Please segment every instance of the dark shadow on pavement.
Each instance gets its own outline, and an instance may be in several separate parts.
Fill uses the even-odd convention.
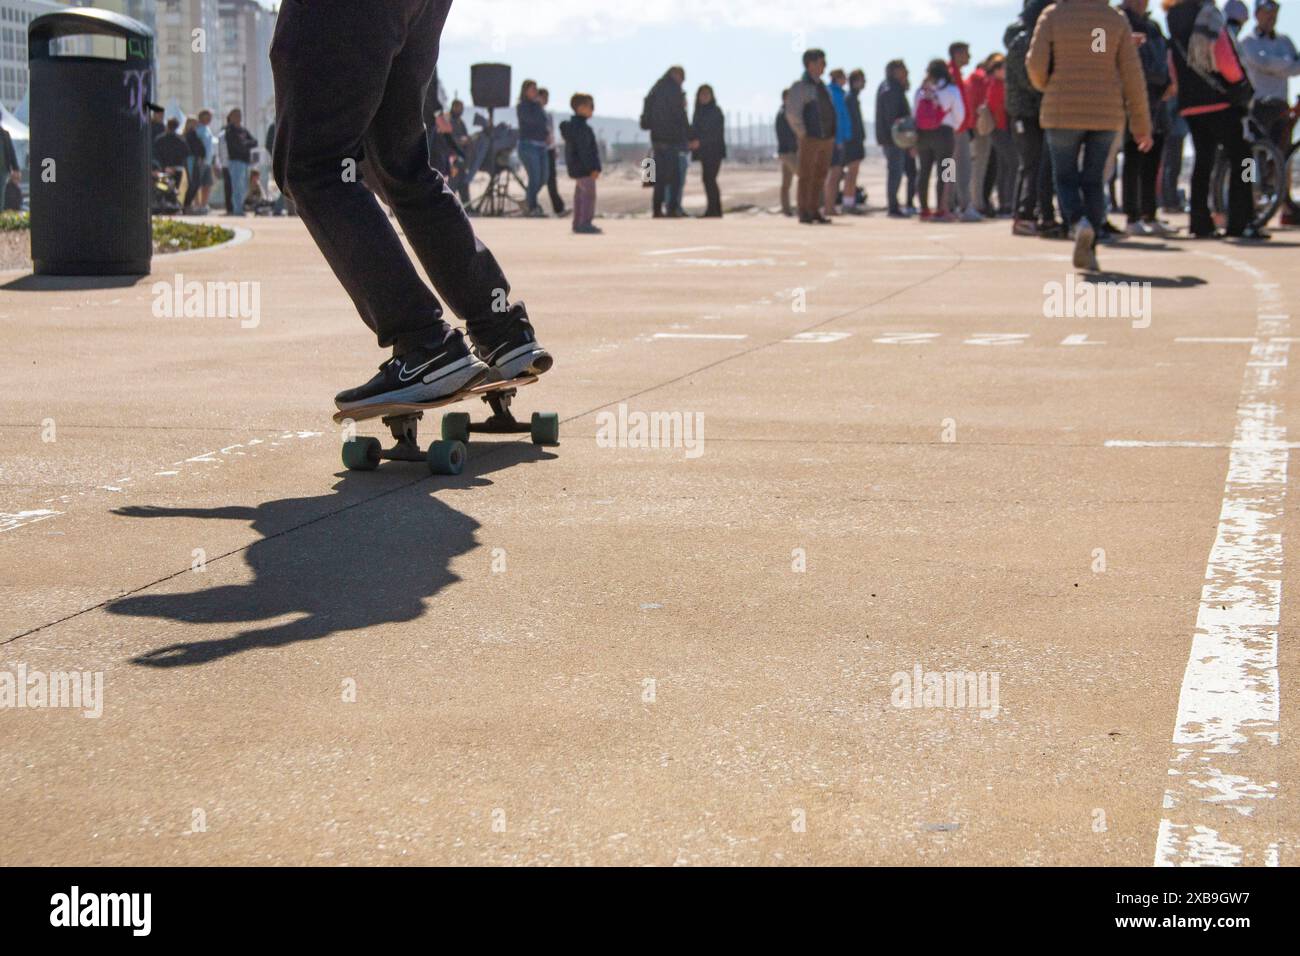
[[[1104,270],[1094,273],[1082,274],[1078,277],[1080,281],[1094,283],[1149,283],[1153,289],[1181,289],[1192,288],[1207,284],[1206,280],[1197,276],[1155,276],[1139,275]]]
[[[255,648],[272,648],[378,625],[416,620],[425,613],[427,601],[458,579],[448,568],[453,559],[477,548],[478,521],[452,508],[437,496],[442,490],[490,485],[484,474],[521,463],[553,459],[555,455],[526,442],[476,445],[464,475],[430,478],[423,464],[387,463],[376,472],[342,472],[331,494],[273,500],[249,507],[187,508],[132,507],[117,509],[115,514],[136,518],[206,518],[248,521],[261,538],[242,551],[254,578],[249,583],[224,585],[178,594],[134,594],[106,606],[109,613],[195,624],[250,623],[248,627],[228,637],[168,644],[132,658],[134,664],[160,668],[200,665]],[[289,616],[298,615],[294,620],[258,628],[255,623]]]
[[[128,288],[149,279],[149,276],[61,276],[29,274],[18,278],[0,287],[0,290],[16,292],[85,291],[108,289]]]

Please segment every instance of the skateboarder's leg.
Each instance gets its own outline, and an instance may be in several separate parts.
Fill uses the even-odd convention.
[[[413,22],[427,8],[439,8],[444,18],[450,0],[390,0],[374,3],[351,0],[325,0],[309,3],[282,3],[271,52],[278,122],[274,153],[276,183],[295,200],[300,216],[368,326],[377,333],[380,345],[403,349],[442,340],[447,330],[438,301],[420,278],[374,195],[353,174],[368,130],[386,95],[389,66],[400,55]],[[409,106],[418,120],[421,103],[418,98]]]
[[[437,291],[451,310],[464,320],[472,334],[477,324],[504,311],[510,287],[494,256],[475,235],[467,215],[443,176],[430,167],[421,107],[437,61],[440,35],[451,3],[446,0],[431,0],[410,25],[406,45],[391,63],[383,96],[364,137],[364,148],[379,191],[390,204],[408,240]]]

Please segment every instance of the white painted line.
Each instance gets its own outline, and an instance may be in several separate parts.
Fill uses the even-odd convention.
[[[1277,843],[1268,836],[1266,823],[1256,813],[1276,797],[1280,702],[1277,655],[1283,568],[1283,516],[1289,459],[1284,421],[1282,373],[1288,357],[1289,343],[1261,340],[1287,334],[1286,320],[1269,318],[1257,314],[1257,339],[1243,378],[1216,539],[1210,551],[1190,653],[1182,683],[1172,741],[1174,746],[1154,857],[1155,865],[1278,865]],[[1214,254],[1215,259],[1262,282],[1265,275],[1241,261]]]
[[[1256,341],[1254,337],[1175,337],[1175,343],[1192,344],[1250,344]]]
[[[1280,448],[1285,449],[1300,448],[1300,443],[1294,442],[1261,441],[1251,442],[1234,442],[1184,441],[1172,440],[1164,441],[1152,440],[1107,440],[1103,447],[1119,448],[1235,448],[1256,451],[1272,451]]]
[[[651,338],[658,339],[678,339],[701,340],[742,340],[748,338],[748,334],[722,334],[700,333],[655,333]]]
[[[783,344],[827,344],[841,341],[850,337],[851,333],[843,332],[801,332],[790,338],[783,340]]]
[[[665,249],[653,250],[644,252],[643,255],[648,256],[659,256],[683,254],[708,251],[714,251],[721,250],[726,247],[713,245]]]
[[[1107,343],[1100,341],[1089,341],[1087,333],[1077,333],[1069,335],[1059,343],[1062,346],[1095,346],[1104,345]]]

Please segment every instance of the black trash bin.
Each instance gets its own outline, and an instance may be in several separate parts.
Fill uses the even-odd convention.
[[[71,9],[38,16],[29,25],[30,105],[30,194],[32,255],[35,273],[47,275],[148,275],[151,263],[149,102],[153,94],[153,32],[146,26],[121,14],[95,9]]]

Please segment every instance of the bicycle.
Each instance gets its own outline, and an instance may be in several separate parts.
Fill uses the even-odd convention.
[[[1247,114],[1245,122],[1246,139],[1251,148],[1251,164],[1248,170],[1234,170],[1220,148],[1212,174],[1210,192],[1211,210],[1220,226],[1226,219],[1229,203],[1230,176],[1250,173],[1254,213],[1251,224],[1257,228],[1263,228],[1277,212],[1284,200],[1289,201],[1287,179],[1288,155],[1270,139],[1265,128],[1252,112]]]

